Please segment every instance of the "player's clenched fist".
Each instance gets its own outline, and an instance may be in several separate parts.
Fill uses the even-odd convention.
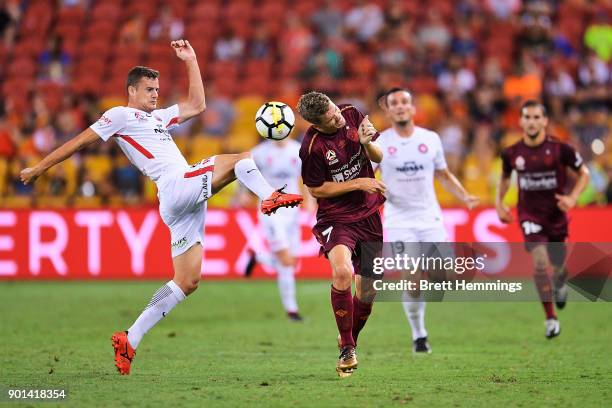
[[[28,184],[34,182],[39,175],[38,171],[34,168],[24,168],[20,173],[20,179],[23,183],[27,185]]]
[[[171,44],[175,51],[177,56],[182,60],[186,61],[187,60],[196,60],[196,55],[188,40],[179,39],[181,40],[172,41]]]
[[[499,204],[496,208],[498,216],[501,222],[508,224],[513,222],[513,217],[508,207],[503,204]]]
[[[369,193],[379,193],[384,194],[386,190],[386,187],[384,183],[376,179],[372,178],[359,178],[359,189]]]
[[[573,208],[576,204],[576,200],[572,197],[568,195],[555,194],[555,198],[557,199],[557,205],[560,210],[564,212],[566,212]]]
[[[370,142],[372,138],[377,132],[373,125],[369,120],[368,115],[366,115],[362,121],[359,127],[358,132],[361,145],[362,144],[366,144]]]

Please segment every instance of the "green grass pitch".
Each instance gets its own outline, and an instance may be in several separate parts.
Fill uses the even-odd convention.
[[[365,407],[406,406],[580,406],[608,406],[612,398],[612,303],[571,302],[559,314],[563,330],[557,339],[545,340],[541,305],[534,303],[428,303],[426,316],[433,355],[413,357],[410,347],[410,331],[400,303],[377,303],[358,344],[359,368],[351,378],[339,380],[335,372],[337,331],[329,303],[329,282],[298,282],[299,303],[306,320],[302,325],[287,321],[280,307],[275,281],[203,282],[198,290],[146,336],[140,346],[130,376],[122,377],[115,372],[110,336],[113,331],[128,328],[161,283],[157,282],[0,283],[0,297],[2,301],[1,328],[0,387],[66,388],[69,395],[67,401],[44,406],[168,406]],[[0,406],[40,406],[35,403],[5,405],[6,396],[0,397]]]

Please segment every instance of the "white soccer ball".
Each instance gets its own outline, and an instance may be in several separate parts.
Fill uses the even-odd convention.
[[[287,104],[280,102],[272,101],[264,104],[259,108],[256,114],[255,121],[256,128],[259,134],[266,139],[277,140],[281,140],[287,137],[290,133],[295,125],[295,117],[291,108]]]

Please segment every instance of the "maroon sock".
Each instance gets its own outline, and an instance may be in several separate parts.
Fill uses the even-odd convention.
[[[545,270],[541,271],[536,270],[536,272],[534,275],[534,279],[539,295],[541,301],[546,315],[546,319],[557,318],[552,300],[552,295],[551,280],[548,274]]]
[[[340,291],[331,286],[331,299],[332,307],[341,339],[341,344],[343,347],[348,345],[355,346],[352,334],[353,312],[353,302],[350,288],[344,291]]]
[[[365,325],[367,321],[372,309],[373,303],[366,303],[358,299],[356,295],[353,298],[353,313],[352,336],[356,346],[357,343],[358,335]]]

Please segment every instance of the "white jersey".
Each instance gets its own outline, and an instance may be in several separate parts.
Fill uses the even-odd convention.
[[[299,186],[298,181],[301,174],[301,161],[299,157],[300,143],[294,140],[290,139],[283,145],[275,141],[266,141],[256,146],[252,151],[253,159],[260,170],[263,176],[273,188],[277,189],[287,185],[286,192],[288,193],[299,194]]]
[[[386,194],[387,199],[384,205],[384,229],[395,228],[418,228],[429,227],[442,224],[442,213],[434,189],[434,171],[447,168],[441,141],[437,133],[420,127],[415,127],[413,133],[410,137],[400,137],[392,127],[383,131],[377,141],[383,152],[383,159],[379,166],[382,174],[382,180],[387,187]]]
[[[185,168],[189,165],[178,148],[168,130],[178,125],[179,110],[178,105],[173,105],[165,109],[158,109],[148,113],[141,110],[129,107],[114,107],[106,111],[97,122],[89,127],[105,141],[113,137],[128,159],[145,175],[157,183],[162,174],[167,174],[181,168]]]

